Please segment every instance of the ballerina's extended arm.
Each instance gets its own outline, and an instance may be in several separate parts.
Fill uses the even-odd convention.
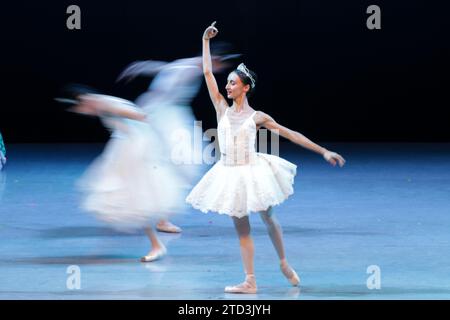
[[[279,124],[270,116],[260,111],[258,112],[260,115],[256,121],[258,126],[262,126],[303,147],[310,150],[320,154],[324,157],[324,159],[334,166],[338,163],[341,168],[345,163],[345,159],[340,155],[334,152],[328,150],[324,148],[313,142],[309,139],[300,133],[292,130]]]
[[[125,101],[116,97],[117,101],[113,101],[110,97],[106,98],[100,95],[92,95],[88,94],[86,95],[82,95],[79,99],[80,103],[71,110],[75,112],[89,114],[99,116],[105,114],[122,118],[126,118],[139,121],[146,121],[146,114],[140,111],[136,108],[131,107],[126,105]],[[119,104],[120,106],[116,105]]]

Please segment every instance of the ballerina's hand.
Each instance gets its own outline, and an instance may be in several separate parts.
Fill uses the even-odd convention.
[[[332,165],[335,166],[337,162],[341,168],[342,167],[343,167],[346,161],[345,160],[342,156],[334,152],[328,151],[323,154],[324,159]]]
[[[68,110],[70,111],[87,115],[94,115],[96,114],[96,110],[98,110],[99,106],[101,103],[98,98],[95,97],[89,94],[84,94],[78,97],[78,104],[75,105]]]
[[[116,81],[120,81],[126,78],[128,82],[134,79],[139,73],[143,68],[145,64],[145,61],[136,61],[127,66],[121,73],[118,77]]]
[[[216,36],[218,32],[218,30],[215,26],[216,22],[215,20],[204,32],[203,37],[203,39],[208,40]]]

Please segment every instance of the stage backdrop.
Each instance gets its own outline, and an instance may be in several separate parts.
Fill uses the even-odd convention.
[[[145,89],[151,79],[139,78],[129,83],[116,82],[116,77],[125,66],[133,61],[150,59],[169,60],[197,55],[201,52],[202,31],[215,19],[220,33],[214,41],[225,41],[232,45],[231,53],[243,53],[242,61],[258,74],[259,80],[255,97],[250,101],[252,106],[272,115],[279,123],[301,132],[316,141],[450,141],[449,66],[450,51],[448,14],[450,6],[442,1],[399,0],[395,1],[342,1],[328,0],[258,1],[254,0],[236,1],[76,1],[10,1],[3,3],[1,11],[2,31],[1,69],[3,82],[0,112],[0,129],[6,142],[102,142],[109,136],[96,120],[64,112],[53,99],[64,84],[74,82],[90,85],[106,93],[132,99]],[[216,126],[214,111],[204,85],[193,103],[194,113],[206,129]],[[80,29],[69,30],[66,20],[72,15],[66,11],[71,4],[80,7]],[[369,29],[367,23],[373,12],[366,13],[370,4],[380,7],[380,29]],[[226,73],[217,76],[220,88],[224,92]]]

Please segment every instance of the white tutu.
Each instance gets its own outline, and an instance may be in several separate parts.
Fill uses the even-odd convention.
[[[238,141],[231,136],[229,120],[226,112],[220,121],[218,128],[219,145],[224,152],[222,157],[205,175],[190,193],[186,199],[193,207],[204,212],[212,211],[237,217],[243,217],[252,212],[262,211],[281,203],[293,193],[294,178],[296,174],[297,166],[277,156],[254,152],[254,145],[256,133],[256,127],[251,117],[241,125],[237,136]],[[241,146],[244,150],[242,159],[235,157],[236,146]],[[235,141],[235,144],[229,144],[230,141]],[[237,163],[241,159],[243,163]],[[226,154],[230,155],[227,159]]]
[[[248,165],[227,166],[221,160],[214,165],[194,188],[186,199],[193,207],[204,212],[213,211],[222,214],[238,217],[242,217],[252,212],[262,211],[281,203],[293,193],[293,188],[294,178],[296,174],[296,165],[276,156],[260,153],[256,153],[256,162]]]
[[[82,208],[95,214],[97,218],[111,224],[116,228],[121,229],[139,228],[148,225],[151,220],[166,218],[171,214],[178,210],[182,195],[179,188],[180,182],[156,134],[147,123],[132,120],[113,118],[104,118],[105,123],[111,127],[113,122],[117,122],[111,138],[101,155],[94,162],[80,180],[79,185],[84,193]]]

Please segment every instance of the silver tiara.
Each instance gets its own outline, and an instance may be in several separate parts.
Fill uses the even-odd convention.
[[[244,63],[241,63],[237,68],[237,70],[242,71],[251,81],[251,87],[254,88],[255,86],[255,81],[253,77],[251,75],[248,68],[246,67]]]

